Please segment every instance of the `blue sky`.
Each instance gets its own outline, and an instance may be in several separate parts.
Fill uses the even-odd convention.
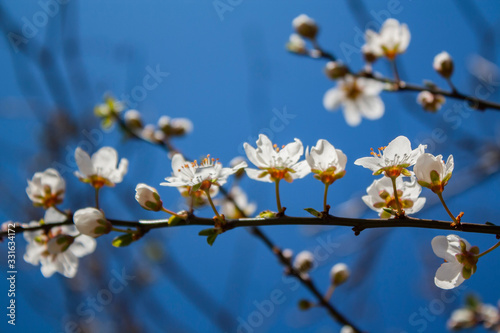
[[[42,211],[23,209],[30,204],[25,194],[25,180],[38,171],[55,165],[44,153],[45,125],[60,108],[81,124],[74,138],[63,144],[57,159],[69,171],[75,167],[71,157],[77,145],[87,145],[92,151],[109,144],[130,161],[130,170],[123,183],[102,193],[103,205],[108,217],[127,219],[160,217],[142,210],[133,199],[135,185],[141,181],[157,187],[171,171],[169,159],[163,151],[137,142],[124,142],[117,130],[103,133],[91,110],[107,91],[118,97],[131,94],[152,69],[163,72],[156,86],[141,100],[131,99],[146,121],[154,124],[161,115],[191,118],[195,130],[189,137],[174,142],[188,156],[200,156],[209,153],[226,163],[241,153],[244,141],[254,145],[258,133],[268,133],[279,146],[297,138],[310,147],[320,138],[328,140],[348,156],[347,175],[330,188],[329,199],[334,214],[356,215],[357,209],[343,209],[348,199],[356,207],[373,177],[369,171],[353,164],[355,159],[368,155],[370,147],[383,146],[400,134],[409,137],[413,144],[426,143],[434,154],[455,155],[456,171],[450,183],[448,204],[454,212],[465,211],[464,219],[473,222],[496,221],[500,179],[495,173],[479,184],[467,183],[481,150],[498,143],[499,116],[495,111],[477,112],[466,109],[462,102],[449,100],[438,114],[425,113],[415,102],[416,94],[381,94],[387,108],[383,119],[363,122],[355,129],[347,126],[340,112],[329,113],[322,106],[323,93],[334,84],[323,75],[324,61],[307,59],[287,53],[284,46],[291,31],[291,19],[305,12],[321,25],[319,43],[358,70],[362,64],[358,52],[365,27],[377,28],[388,15],[408,24],[413,37],[406,53],[398,59],[402,78],[419,84],[426,78],[445,88],[447,84],[432,69],[433,56],[446,49],[454,58],[456,67],[453,82],[462,91],[471,93],[486,92],[466,68],[472,57],[478,54],[498,64],[499,3],[490,0],[477,3],[478,16],[470,2],[435,1],[365,1],[365,8],[342,1],[225,1],[228,10],[219,14],[211,1],[70,1],[66,4],[46,8],[43,1],[26,3],[7,1],[1,5],[2,20],[0,102],[0,144],[4,152],[0,170],[9,175],[1,181],[10,199],[1,207],[0,218],[26,222],[41,217]],[[321,308],[301,313],[296,306],[298,299],[311,297],[305,289],[282,277],[282,268],[266,248],[243,229],[222,235],[211,248],[197,234],[200,228],[190,227],[151,233],[129,249],[112,249],[110,236],[100,238],[95,256],[103,272],[99,284],[83,283],[86,294],[60,276],[44,279],[38,268],[23,263],[24,241],[18,234],[18,325],[13,329],[0,321],[1,330],[17,331],[64,332],[68,318],[83,319],[74,313],[78,305],[99,292],[114,270],[149,274],[148,283],[131,285],[97,316],[103,325],[116,320],[116,304],[125,303],[147,331],[157,332],[167,325],[168,331],[219,332],[208,316],[195,307],[164,270],[170,266],[141,259],[150,244],[162,246],[167,261],[172,258],[236,319],[247,320],[278,289],[284,296],[254,332],[331,332],[339,329]],[[431,252],[430,240],[441,232],[421,229],[366,231],[356,238],[349,228],[313,228],[282,226],[265,228],[278,245],[300,251],[332,242],[335,249],[312,274],[321,289],[326,291],[330,267],[341,260],[353,266],[353,279],[334,293],[333,303],[365,330],[392,332],[443,331],[447,315],[461,304],[466,294],[474,291],[486,301],[495,304],[500,297],[499,289],[489,286],[497,281],[498,270],[493,266],[500,254],[495,252],[485,257],[476,274],[457,294],[444,294],[433,285],[433,274],[441,262]],[[322,185],[310,177],[282,186],[282,201],[289,215],[305,216],[302,207],[321,207]],[[25,29],[27,50],[37,50],[45,44],[53,62],[39,54],[47,71],[41,72],[27,54],[16,49],[8,37],[14,24]],[[274,209],[273,185],[246,180],[241,184],[260,210]],[[76,210],[92,203],[92,191],[65,171],[70,199],[62,206]],[[447,219],[445,211],[437,205],[428,205],[417,217]],[[162,197],[174,210],[180,202],[176,189],[161,188]],[[468,234],[466,238],[484,250],[495,242],[492,237]],[[274,117],[285,112],[289,115],[283,126],[269,132]],[[498,85],[490,85],[487,98],[499,100]],[[390,76],[386,62],[379,60],[374,69]],[[436,307],[426,319],[419,310]],[[373,211],[362,211],[363,217],[376,217]],[[154,298],[162,307],[148,307]],[[44,6],[51,14],[43,21]],[[436,201],[426,189],[422,195]],[[198,213],[210,217],[209,209]],[[69,302],[67,294],[76,293]],[[5,269],[5,255],[0,261]]]

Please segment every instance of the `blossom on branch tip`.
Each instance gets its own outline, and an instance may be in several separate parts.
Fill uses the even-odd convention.
[[[375,153],[372,148],[371,157],[365,157],[357,159],[354,163],[355,164],[372,170],[374,175],[378,175],[384,172],[387,177],[397,177],[401,174],[407,176],[411,175],[407,168],[415,164],[418,158],[423,154],[427,146],[420,144],[416,149],[412,150],[410,140],[404,136],[399,136],[391,141],[388,146],[379,148],[377,153]]]
[[[308,50],[307,49],[305,40],[299,35],[294,33],[290,35],[289,40],[286,45],[287,50],[294,53],[301,54],[306,54]]]
[[[392,180],[386,176],[382,178],[374,181],[367,189],[368,195],[363,196],[362,199],[368,207],[377,212],[381,218],[389,218],[393,215],[383,208],[396,211],[398,207],[394,194]],[[426,198],[419,198],[422,189],[413,176],[410,181],[404,181],[402,177],[398,177],[396,180],[396,186],[400,207],[405,210],[405,214],[412,214],[416,213],[422,209],[426,201]]]
[[[359,125],[363,117],[372,120],[380,119],[384,115],[385,108],[384,104],[379,95],[386,85],[375,80],[366,78],[357,78],[348,74],[337,80],[337,86],[328,90],[325,94],[323,100],[324,107],[329,111],[333,111],[342,106],[344,117],[348,125],[353,126]]]
[[[187,134],[191,132],[193,128],[193,124],[189,119],[185,118],[171,118],[167,116],[161,116],[158,121],[158,127],[167,137],[174,136],[181,136]]]
[[[336,80],[343,77],[349,73],[349,71],[347,67],[340,61],[331,61],[326,64],[324,71],[327,76],[327,77],[331,79]]]
[[[139,129],[143,128],[143,125],[141,116],[138,110],[129,110],[125,112],[124,117],[125,124],[131,129]]]
[[[479,249],[477,246],[472,247],[466,240],[456,235],[451,234],[447,236],[437,236],[431,242],[434,253],[445,261],[436,272],[435,279],[436,286],[443,289],[453,289],[461,284],[473,274],[475,273],[478,259]]]
[[[327,185],[331,185],[335,180],[342,178],[345,174],[345,168],[347,161],[346,155],[339,149],[337,149],[326,140],[320,139],[315,146],[310,149],[312,150],[306,149],[306,160],[314,174],[314,177]]]
[[[301,141],[297,139],[293,142],[283,146],[280,150],[275,143],[275,146],[266,135],[260,134],[257,142],[257,148],[252,147],[249,143],[244,143],[244,147],[247,157],[259,169],[246,168],[247,175],[252,179],[265,182],[274,182],[283,179],[290,183],[295,179],[303,178],[312,171],[306,161],[298,162],[303,153],[304,149]]]
[[[352,327],[348,325],[345,325],[341,328],[340,333],[355,333],[355,331]]]
[[[47,233],[42,229],[34,231],[25,231],[23,235],[28,244],[27,245],[24,260],[29,263],[36,266],[41,264],[41,271],[44,276],[48,278],[57,272],[69,278],[75,277],[78,267],[78,259],[93,252],[96,247],[96,241],[91,237],[83,235],[78,235],[79,233],[74,225],[64,225],[51,228]],[[45,212],[44,224],[48,224],[62,222],[66,220],[68,216],[58,213],[54,208],[50,208]],[[33,221],[29,223],[29,227],[41,226],[39,222]],[[57,241],[62,239],[61,244],[57,244]]]
[[[121,182],[128,169],[128,160],[124,158],[121,159],[117,169],[118,157],[116,150],[111,147],[103,147],[91,156],[79,147],[75,150],[75,157],[79,170],[74,173],[82,182],[89,183],[94,187],[98,189],[106,185],[112,187]]]
[[[379,33],[369,29],[365,33],[365,39],[367,48],[377,56],[384,56],[391,60],[393,60],[397,55],[405,52],[409,44],[411,37],[407,24],[400,24],[398,20],[389,17],[383,24]]]
[[[337,286],[342,284],[347,281],[350,276],[350,271],[347,265],[343,263],[336,263],[332,268],[330,272],[330,276],[331,282],[332,285]]]
[[[57,170],[50,168],[42,172],[35,173],[31,181],[28,179],[28,186],[26,189],[26,193],[35,206],[40,206],[46,209],[59,204],[63,202],[65,191],[65,180],[62,178]]]
[[[248,165],[244,161],[237,165],[231,168],[223,168],[221,163],[217,159],[211,158],[209,154],[199,165],[196,160],[193,162],[187,162],[181,154],[175,154],[172,158],[172,168],[173,172],[171,177],[165,178],[166,182],[161,183],[162,186],[180,187],[187,186],[192,186],[191,191],[204,190],[210,189],[212,185],[220,186],[226,183],[229,176],[235,173],[240,169],[245,167]]]
[[[318,32],[318,27],[316,23],[313,19],[308,16],[304,14],[302,14],[293,19],[292,24],[293,27],[297,33],[301,36],[305,38],[311,39],[315,39],[316,36]]]
[[[233,186],[229,192],[229,196],[215,203],[221,206],[221,213],[227,218],[233,219],[237,219],[251,216],[255,212],[257,207],[255,203],[249,202],[246,193],[238,186]]]
[[[296,255],[293,265],[294,268],[300,272],[300,273],[305,274],[313,268],[315,263],[313,254],[309,251],[302,251]]]
[[[414,171],[420,185],[430,189],[436,193],[441,193],[451,177],[454,167],[454,160],[452,154],[448,158],[446,164],[444,162],[441,155],[435,156],[426,152],[418,158],[414,167]]]
[[[435,56],[433,63],[433,67],[435,71],[439,73],[442,77],[446,78],[450,78],[453,73],[454,67],[453,59],[451,57],[447,52],[444,51]]]
[[[160,211],[163,207],[163,203],[156,189],[143,183],[139,183],[135,188],[136,193],[135,198],[142,208],[153,211]]]
[[[445,103],[445,99],[443,95],[438,94],[434,94],[428,91],[421,91],[417,96],[417,102],[422,106],[424,110],[432,112],[435,112],[441,109],[442,105]]]
[[[89,208],[80,209],[75,212],[73,216],[74,223],[79,232],[83,234],[91,237],[96,238],[104,234],[108,234],[112,228],[111,222],[107,221],[103,213],[98,209],[91,207],[87,207]]]

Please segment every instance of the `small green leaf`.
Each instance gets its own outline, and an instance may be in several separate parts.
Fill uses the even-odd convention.
[[[312,208],[305,208],[304,210],[311,214],[312,215],[316,217],[320,218],[322,217],[322,213],[319,212]]]
[[[469,309],[475,310],[480,304],[481,306],[481,301],[476,295],[470,294],[466,296],[465,303],[466,307],[471,308]]]
[[[131,233],[127,233],[127,234],[120,235],[113,239],[112,244],[113,246],[118,247],[124,247],[129,245],[133,242],[134,242],[133,236]]]
[[[276,217],[276,213],[269,210],[266,210],[259,213],[258,217],[263,218],[274,218]]]
[[[215,229],[213,228],[207,228],[209,229],[204,229],[200,231],[198,235],[201,236],[209,236],[213,234],[214,232],[215,234]]]
[[[172,215],[169,219],[169,226],[174,226],[178,224],[182,221],[183,221],[183,219],[174,215]]]
[[[496,226],[494,223],[490,222],[486,221],[488,222],[485,222],[486,225],[495,226]]]
[[[216,239],[218,235],[219,234],[215,233],[207,237],[207,243],[211,246],[212,246]]]

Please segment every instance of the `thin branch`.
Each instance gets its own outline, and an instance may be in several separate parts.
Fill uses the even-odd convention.
[[[500,235],[500,226],[489,224],[482,224],[461,222],[458,228],[451,225],[453,222],[449,221],[404,217],[384,220],[380,219],[366,219],[339,217],[328,215],[322,218],[310,217],[296,217],[286,216],[275,218],[253,218],[227,219],[225,224],[221,227],[224,232],[237,228],[246,227],[271,226],[281,225],[336,226],[345,226],[352,227],[354,232],[357,234],[366,229],[383,228],[418,228],[444,230],[457,232],[480,233],[485,234]],[[112,219],[107,219],[112,225],[133,228],[140,228],[144,231],[148,231],[154,229],[187,226],[214,226],[214,220],[211,218],[205,218],[192,215],[185,220],[179,222],[178,224],[170,226],[167,219],[150,220],[128,221]],[[30,227],[16,226],[14,230],[17,234],[28,231],[47,230],[57,226],[74,224],[71,218],[63,222],[48,224]],[[0,237],[8,236],[8,231],[1,231]]]
[[[385,77],[375,76],[372,74],[363,72],[355,73],[349,70],[350,74],[356,77],[366,77],[381,82],[393,85],[397,89],[393,90],[387,90],[388,92],[409,91],[413,91],[417,92],[428,91],[434,94],[438,94],[450,98],[469,102],[471,108],[479,111],[483,111],[489,109],[500,111],[500,103],[485,100],[464,94],[455,89],[450,91],[435,87],[428,87],[402,81],[396,82],[398,81]],[[315,53],[311,54],[305,54],[290,52],[296,55],[308,57],[314,59],[325,59],[331,61],[336,61],[336,58],[330,53],[322,50],[319,46],[315,45]]]

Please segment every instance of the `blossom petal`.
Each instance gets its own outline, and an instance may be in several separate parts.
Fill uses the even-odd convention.
[[[114,170],[118,162],[118,155],[115,149],[111,147],[103,147],[93,154],[91,159],[95,170],[96,170],[99,175],[101,171]],[[108,176],[107,174],[102,176]]]
[[[91,175],[95,174],[95,172],[93,164],[89,155],[89,154],[79,147],[75,150],[75,159],[81,174],[87,177]]]
[[[262,174],[263,170],[258,169],[246,168],[245,171],[246,172],[248,177],[254,180],[271,183],[273,182],[271,179],[269,174],[263,177],[258,177]]]
[[[295,173],[291,173],[292,178],[295,179],[299,179],[304,177],[311,172],[311,169],[308,163],[304,160],[296,164],[291,168],[296,171]]]
[[[336,87],[329,89],[325,94],[323,100],[323,104],[326,110],[333,111],[339,108],[344,98],[344,93],[337,87]]]
[[[361,122],[362,118],[360,114],[356,103],[351,102],[347,101],[344,105],[343,110],[343,114],[347,124],[353,127],[358,126]]]
[[[462,284],[465,280],[461,273],[463,266],[457,262],[452,263],[448,262],[441,265],[438,269],[435,276],[435,283],[439,288],[446,289],[452,289]]]

